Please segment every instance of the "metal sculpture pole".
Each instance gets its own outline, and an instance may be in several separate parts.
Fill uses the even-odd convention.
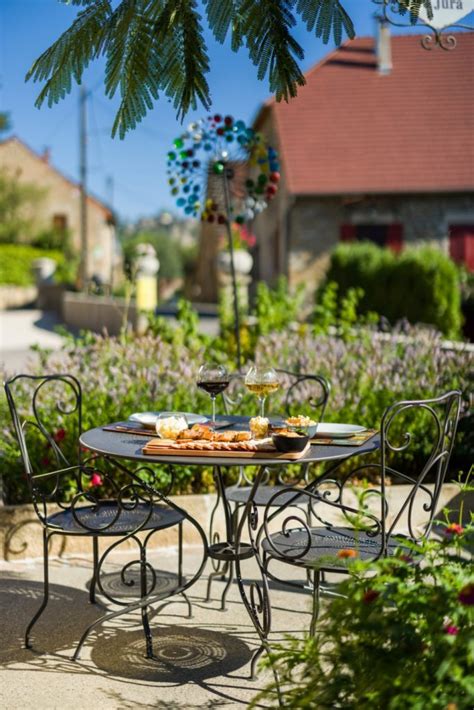
[[[226,228],[229,248],[230,260],[230,265],[233,299],[234,321],[234,331],[236,342],[237,353],[236,355],[237,371],[240,371],[241,365],[240,321],[239,312],[238,289],[234,260],[234,253],[232,235],[231,222],[232,218],[229,185],[229,180],[233,178],[234,174],[233,168],[226,166],[222,174],[223,179],[225,210],[226,208]]]

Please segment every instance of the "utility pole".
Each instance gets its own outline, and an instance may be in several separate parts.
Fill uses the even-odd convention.
[[[114,272],[115,262],[116,240],[115,223],[114,212],[114,178],[112,175],[108,175],[106,179],[106,197],[108,206],[112,213],[112,223],[110,226],[111,231],[112,231],[110,243],[110,271],[109,282],[110,294],[112,295],[114,283]]]
[[[87,104],[87,90],[82,84],[80,88],[79,105],[79,165],[80,187],[80,269],[79,276],[80,288],[84,289],[87,283],[88,277],[88,240],[87,217]]]

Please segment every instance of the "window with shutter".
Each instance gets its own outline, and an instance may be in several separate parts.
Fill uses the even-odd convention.
[[[465,265],[470,271],[474,271],[474,225],[453,225],[449,227],[449,252],[452,259],[457,263]]]

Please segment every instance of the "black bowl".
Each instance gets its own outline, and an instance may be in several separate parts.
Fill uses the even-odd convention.
[[[275,433],[277,434],[272,434],[272,440],[277,450],[286,453],[294,453],[303,451],[309,440],[309,436],[306,434],[301,434],[290,436],[283,434]]]

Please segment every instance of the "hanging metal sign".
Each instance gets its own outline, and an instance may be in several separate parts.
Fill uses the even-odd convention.
[[[474,0],[430,0],[431,6],[431,18],[426,7],[428,3],[424,0],[419,9],[418,15],[410,11],[418,4],[413,0],[371,0],[374,4],[380,6],[379,18],[396,27],[411,27],[416,26],[430,30],[432,34],[425,34],[421,39],[421,45],[426,49],[432,49],[435,44],[445,50],[452,50],[458,45],[454,30],[473,30],[472,24],[466,24],[466,19],[474,13]]]
[[[474,10],[474,0],[431,0],[433,16],[430,20],[428,13],[425,7],[421,7],[419,13],[419,19],[431,26],[439,30],[456,24]]]

